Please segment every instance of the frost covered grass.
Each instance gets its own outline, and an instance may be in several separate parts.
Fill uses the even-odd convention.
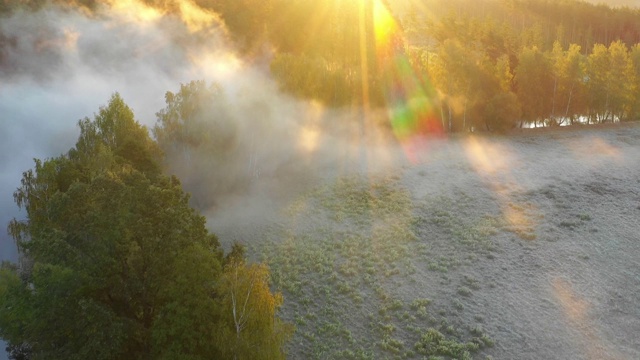
[[[284,291],[285,302],[281,314],[298,328],[289,348],[291,358],[332,359],[573,358],[612,354],[620,358],[638,358],[640,345],[628,335],[640,331],[637,323],[608,316],[619,308],[640,318],[640,309],[635,298],[640,285],[627,269],[636,267],[638,199],[637,180],[640,175],[640,126],[598,131],[548,131],[502,137],[486,137],[474,142],[481,156],[467,153],[466,137],[448,140],[414,164],[400,165],[384,174],[338,176],[292,199],[275,224],[261,228],[261,239],[251,244],[251,255],[270,264],[273,286]],[[610,150],[598,153],[591,152],[593,142]],[[494,163],[485,154],[504,157]],[[628,141],[617,143],[615,139],[623,133]]]
[[[292,319],[298,328],[291,350],[296,356],[322,359],[333,358],[367,359],[384,357],[411,358],[426,355],[466,354],[474,353],[485,346],[481,343],[466,346],[463,342],[473,338],[470,333],[457,329],[447,322],[447,317],[435,314],[431,299],[415,294],[397,294],[394,288],[397,283],[418,285],[424,275],[438,278],[438,273],[464,264],[495,248],[488,236],[497,232],[495,219],[487,218],[462,221],[444,209],[451,208],[452,200],[436,198],[429,208],[419,208],[415,206],[408,191],[399,182],[399,177],[366,178],[354,176],[337,180],[301,196],[285,210],[290,223],[270,232],[270,240],[254,249],[270,267],[274,286],[284,291],[287,302],[284,316]],[[454,251],[447,256],[440,256],[425,232],[425,221],[453,239]],[[440,330],[450,334],[431,349],[419,341],[429,331],[440,334]],[[435,260],[437,266],[425,266],[426,260]],[[461,346],[460,350],[446,350],[447,346]],[[439,213],[432,221],[430,211]]]

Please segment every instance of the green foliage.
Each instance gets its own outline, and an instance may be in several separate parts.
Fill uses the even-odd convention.
[[[465,343],[461,343],[454,340],[447,340],[445,336],[437,330],[430,328],[423,334],[418,342],[414,346],[417,353],[426,356],[445,356],[457,359],[465,359],[470,360],[472,353],[477,351],[481,347],[477,344],[472,342]]]
[[[468,297],[472,294],[472,290],[465,286],[462,286],[457,289],[457,293],[460,295]]]
[[[14,347],[27,346],[36,358],[59,359],[112,359],[117,358],[140,359],[200,359],[216,357],[225,352],[227,342],[213,334],[231,327],[224,318],[225,310],[221,302],[227,290],[221,285],[223,256],[217,238],[205,229],[205,219],[191,208],[178,179],[161,175],[157,164],[159,151],[145,129],[136,122],[131,111],[116,93],[107,106],[101,108],[93,121],[86,119],[80,122],[80,134],[77,144],[65,155],[43,161],[37,159],[35,169],[24,173],[21,186],[15,193],[16,203],[27,211],[27,221],[12,221],[9,228],[25,259],[19,269],[4,264],[0,273],[0,335]],[[269,273],[263,268],[258,283],[261,291],[246,297],[254,305],[247,331],[252,342],[269,341],[260,348],[274,358],[280,354],[289,333],[280,330],[286,326],[259,326],[261,315],[278,323],[274,310],[281,301],[273,301],[265,280]],[[227,258],[236,260],[244,254],[238,247]],[[239,279],[251,278],[249,273],[242,273]]]
[[[361,98],[362,86],[362,75],[359,68],[349,69],[333,64],[322,58],[313,58],[304,54],[296,55],[287,53],[277,55],[271,63],[271,71],[278,81],[281,89],[301,97],[315,99],[332,106],[350,105],[356,99]]]
[[[630,56],[632,61],[635,81],[633,84],[633,90],[635,94],[640,93],[640,44],[635,44],[632,48],[630,52]],[[628,120],[640,120],[640,96],[635,96],[633,101]]]
[[[548,60],[540,50],[536,47],[525,48],[520,52],[518,65],[515,71],[515,78],[518,84],[517,91],[518,98],[522,107],[522,115],[525,120],[536,124],[547,118],[551,111],[551,103],[548,94],[553,91],[553,82],[551,70],[551,66]]]
[[[152,177],[160,173],[159,161],[160,157],[160,151],[156,143],[149,138],[147,129],[135,121],[133,112],[124,102],[120,95],[116,93],[111,98],[107,107],[101,107],[93,122],[87,118],[79,121],[80,135],[75,147],[69,151],[68,158],[79,166],[89,168],[89,175],[93,176],[113,169],[113,166],[129,166]]]
[[[486,127],[491,130],[500,131],[505,131],[515,127],[515,120],[519,118],[521,113],[521,109],[516,95],[511,92],[506,93],[500,93],[493,96],[486,105],[485,114],[484,113]]]
[[[246,264],[243,259],[232,258],[225,267],[219,289],[220,295],[217,308],[222,324],[227,324],[215,330],[216,338],[221,339],[218,343],[223,358],[255,359],[284,359],[285,355],[282,346],[292,334],[293,328],[276,317],[276,313],[283,300],[281,293],[272,294],[269,287],[269,271],[265,264]]]
[[[203,11],[211,11],[220,16],[227,34],[233,40],[244,57],[253,60],[257,57],[270,58],[270,72],[283,90],[297,97],[316,100],[331,107],[356,106],[388,107],[393,113],[399,107],[419,118],[426,107],[433,122],[452,131],[506,131],[519,124],[551,126],[581,123],[587,119],[592,123],[634,120],[640,117],[640,77],[638,56],[629,51],[640,43],[640,14],[635,8],[595,5],[579,1],[523,0],[498,1],[424,0],[420,7],[407,1],[365,0],[361,1],[265,0],[195,0],[195,4]],[[229,117],[218,92],[201,84],[188,84],[177,94],[167,93],[167,108],[158,114],[164,132],[155,133],[164,150],[171,155],[181,154],[189,164],[195,148],[210,142],[218,152],[212,158],[226,151],[235,152],[233,118]],[[50,3],[64,7],[77,7],[88,13],[100,9],[96,0],[79,0],[73,1],[11,0],[0,3],[0,14],[10,14],[18,9],[36,10]],[[394,23],[393,45],[375,40],[378,33],[386,24],[376,13],[376,6],[386,6]],[[184,121],[178,132],[173,128],[180,120],[194,117],[190,110],[203,114],[202,108],[213,110],[219,123],[218,132],[206,129],[201,120]],[[145,4],[169,15],[180,7],[165,1],[144,0]],[[120,148],[115,155],[129,157],[145,153],[130,143]],[[218,99],[212,107],[212,101],[202,101],[207,97]]]
[[[411,304],[411,308],[415,310],[417,310],[423,307],[424,307],[428,306],[431,302],[431,300],[430,299],[422,298],[417,298],[419,299],[414,299]]]
[[[168,91],[165,96],[166,107],[157,112],[157,122],[152,132],[164,154],[164,163],[170,172],[186,179],[185,186],[193,193],[192,203],[200,209],[207,209],[214,205],[219,194],[229,194],[245,189],[252,178],[246,175],[246,160],[256,155],[248,153],[251,149],[239,147],[238,135],[241,124],[236,118],[238,114],[233,112],[223,90],[216,83],[208,84],[204,81],[192,81],[186,84],[181,84],[179,91],[175,93]],[[264,130],[257,121],[251,124],[256,134]],[[196,163],[206,162],[209,166],[195,166]],[[218,169],[225,168],[224,172]]]
[[[363,80],[370,84],[369,100],[379,105],[382,100],[382,91],[376,84],[376,74],[373,19],[373,0],[367,0],[362,3],[365,7],[365,15],[360,12],[360,3],[351,1],[275,0],[264,1],[248,0],[224,0],[211,3],[202,1],[201,4],[206,7],[210,6],[220,14],[232,36],[244,51],[252,54],[266,44],[277,52],[271,64],[272,73],[283,89],[297,96],[314,99],[333,106],[340,106],[363,102]],[[363,63],[367,63],[368,71],[363,72]]]

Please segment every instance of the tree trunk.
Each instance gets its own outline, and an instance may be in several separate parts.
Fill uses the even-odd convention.
[[[552,102],[552,107],[550,116],[551,120],[554,120],[555,118],[555,104],[556,100],[557,84],[557,75],[554,79],[554,84]]]
[[[567,118],[572,98],[572,94],[574,89],[575,83],[573,83],[571,88],[570,91],[568,100],[565,112],[565,118]],[[573,124],[573,117],[572,117],[570,122],[572,126]]]

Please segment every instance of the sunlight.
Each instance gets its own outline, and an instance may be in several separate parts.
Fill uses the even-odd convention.
[[[609,160],[619,162],[621,161],[621,153],[620,148],[599,137],[585,137],[587,138],[572,141],[568,143],[569,148],[576,158],[586,160],[593,163],[604,158],[604,160]]]
[[[150,6],[139,0],[106,0],[106,4],[117,14],[130,21],[140,24],[146,24],[155,22],[165,15],[175,11],[176,15],[181,19],[191,33],[197,32],[207,28],[215,24],[221,24],[221,22],[216,14],[210,11],[203,9],[191,0],[180,0],[170,5],[161,6],[156,7]]]
[[[536,239],[535,228],[539,219],[538,208],[530,202],[518,200],[516,195],[522,191],[513,173],[514,167],[517,163],[516,159],[513,159],[508,148],[477,136],[469,136],[467,140],[462,144],[469,164],[473,169],[493,191],[499,201],[503,218],[509,226],[509,230],[525,240],[531,240]]]
[[[185,23],[190,32],[196,32],[207,28],[213,24],[220,22],[217,15],[214,13],[203,9],[191,1],[187,0],[181,0],[179,3],[181,18]]]
[[[68,49],[69,50],[76,49],[78,40],[80,36],[79,32],[75,30],[67,28],[65,28],[64,31],[64,40],[63,44],[64,48]]]
[[[308,153],[312,152],[317,149],[319,142],[319,138],[320,134],[319,130],[309,126],[301,129],[299,140],[299,144],[302,149]]]
[[[151,23],[157,20],[165,14],[161,11],[153,7],[148,6],[137,0],[107,0],[107,3],[114,12],[130,20],[130,21],[142,24],[147,23]]]
[[[481,139],[475,136],[469,136],[467,140],[464,143],[464,148],[470,163],[476,172],[482,175],[492,175],[499,171],[507,168],[509,164],[505,156],[507,150],[500,146]]]
[[[553,287],[554,293],[562,306],[565,313],[571,321],[579,322],[583,321],[585,317],[585,313],[588,308],[588,304],[583,300],[577,297],[575,293],[572,291],[568,282],[557,277],[553,282]]]
[[[376,45],[378,47],[386,47],[390,45],[392,36],[398,32],[399,28],[390,12],[380,0],[376,0],[374,3],[374,25]]]
[[[212,77],[219,80],[235,75],[242,66],[242,61],[233,53],[229,52],[227,53],[219,54],[215,53],[195,54],[191,54],[190,59],[194,66],[194,68],[204,72],[207,77]]]
[[[52,48],[57,48],[59,47],[64,49],[70,51],[76,50],[78,40],[80,36],[79,32],[73,29],[69,28],[63,28],[63,37],[58,37],[48,40],[41,41],[36,44],[36,50],[40,51],[45,49]]]
[[[553,292],[571,326],[581,334],[588,346],[585,350],[587,351],[589,359],[618,359],[622,358],[621,354],[609,347],[605,346],[600,337],[599,332],[594,323],[589,319],[588,312],[591,307],[589,303],[578,295],[572,288],[570,283],[562,278],[557,277],[552,280],[552,286]]]
[[[374,29],[377,63],[381,77],[389,119],[396,138],[402,145],[409,160],[415,163],[420,157],[420,153],[426,151],[428,142],[428,136],[443,136],[444,132],[434,110],[432,86],[427,79],[421,80],[416,74],[406,53],[403,38],[402,29],[381,0],[375,0],[374,5]]]
[[[318,126],[318,123],[324,112],[324,108],[318,101],[312,101],[310,104],[310,108],[308,111],[307,120],[307,124],[301,128],[298,139],[298,146],[307,153],[313,153],[319,146],[321,133]]]

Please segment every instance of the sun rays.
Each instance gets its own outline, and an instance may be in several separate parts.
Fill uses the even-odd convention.
[[[418,153],[425,150],[424,144],[428,136],[442,136],[444,132],[435,112],[433,90],[428,80],[421,80],[412,66],[406,51],[405,39],[400,25],[382,1],[378,0],[374,4],[374,27],[377,64],[386,107],[390,123],[395,136],[405,150],[406,156],[413,162],[417,161]]]
[[[217,14],[201,7],[190,0],[179,0],[174,2],[170,5],[162,6],[151,6],[139,0],[108,0],[104,3],[110,7],[111,11],[128,20],[142,26],[146,25],[150,25],[158,21],[167,15],[174,14],[183,22],[191,33],[193,33],[207,29],[214,25],[219,25],[220,29],[222,23]]]

